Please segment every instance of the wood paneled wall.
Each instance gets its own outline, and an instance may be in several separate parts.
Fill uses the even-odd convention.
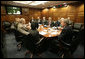
[[[73,3],[75,4],[71,4],[67,7],[58,8],[52,9],[54,8],[40,10],[40,9],[24,8],[22,8],[22,15],[8,15],[7,16],[6,11],[4,7],[5,6],[1,6],[1,21],[6,20],[11,21],[11,22],[15,20],[16,17],[23,18],[21,17],[25,18],[27,23],[31,20],[32,17],[34,17],[34,19],[37,19],[38,15],[42,20],[42,17],[47,17],[45,18],[52,17],[53,20],[58,20],[58,18],[63,18],[61,17],[65,18],[70,17],[71,20],[75,22],[82,23],[84,23],[84,3]],[[26,10],[25,11],[25,9],[26,9]]]
[[[22,8],[22,15],[7,15],[6,13],[5,6],[1,6],[1,21],[2,21],[6,20],[12,22],[16,19],[15,18],[19,17],[20,18],[25,18],[25,19],[27,23],[32,19],[30,18],[34,17],[34,19],[38,19],[36,18],[41,16],[41,10],[37,9],[27,8]]]
[[[41,13],[43,18],[45,16],[47,17],[45,18],[52,17],[53,20],[58,20],[58,18],[63,18],[61,17],[65,18],[70,17],[71,20],[78,23],[84,23],[84,3],[73,3],[75,4],[70,4],[70,5],[66,7],[57,8],[53,9],[55,8],[45,9],[43,9]]]
[[[79,8],[76,8],[77,14],[75,22],[84,23],[84,4],[82,4],[77,7]]]

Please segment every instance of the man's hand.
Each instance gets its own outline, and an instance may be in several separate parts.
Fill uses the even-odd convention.
[[[62,27],[58,27],[59,30],[62,30],[64,28]]]

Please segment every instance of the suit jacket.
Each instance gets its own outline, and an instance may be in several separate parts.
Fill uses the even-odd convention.
[[[26,40],[29,40],[27,42],[27,46],[30,51],[35,54],[37,53],[38,49],[38,44],[35,44],[39,41],[40,35],[39,37],[39,32],[36,30],[29,30],[30,35],[29,33],[28,37],[30,37]]]
[[[17,30],[23,34],[28,35],[30,33],[26,30],[28,29],[23,25],[25,24],[19,23],[17,27]]]
[[[58,20],[56,23],[56,26],[60,26],[60,22]]]
[[[71,27],[68,26],[64,27],[64,28],[61,33],[58,37],[58,38],[60,42],[71,43],[72,42],[73,32]]]
[[[44,20],[42,21],[44,25],[48,25],[48,21],[46,20]]]
[[[32,43],[37,43],[35,42],[39,41],[39,32],[36,30],[29,30],[30,35],[32,36],[31,40],[35,41]]]
[[[42,20],[40,19],[41,20],[37,19],[38,20],[38,24],[42,24]]]
[[[51,27],[56,26],[56,24],[53,20],[51,23]]]

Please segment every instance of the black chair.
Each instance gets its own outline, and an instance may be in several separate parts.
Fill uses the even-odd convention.
[[[1,30],[1,48],[4,48],[5,44],[4,43],[4,37],[5,33]]]
[[[81,36],[81,40],[82,42],[81,43],[84,47],[84,26],[82,26],[81,30],[81,34],[80,38]]]
[[[73,28],[73,30],[74,34],[72,34],[76,36],[81,30],[83,25],[82,23],[74,23]]]
[[[72,42],[68,43],[67,43],[62,40],[61,41],[57,40],[52,40],[51,46],[50,49],[51,47],[50,51],[56,54],[61,58],[62,55],[62,58],[72,58],[72,55],[75,51],[82,40],[80,40],[84,38],[84,34],[83,36],[84,32],[84,30],[80,30],[80,31],[77,35],[73,35],[72,39],[70,41]]]
[[[23,34],[16,30],[15,31],[15,37],[17,42],[21,41],[21,40],[23,36]]]
[[[62,40],[63,45],[62,43],[62,49],[60,50],[62,50],[64,55],[63,58],[72,58],[72,54],[74,53],[81,41],[81,35],[83,31],[81,31],[77,34],[79,35],[74,36],[76,35],[73,36],[72,41],[71,43],[67,43],[63,41]]]
[[[3,29],[4,29],[8,32],[10,32],[11,23],[8,21],[3,21],[2,24]]]
[[[83,23],[74,23],[73,28],[74,33],[75,32],[79,32],[81,30],[82,24]]]
[[[17,43],[18,51],[20,51],[23,45],[23,40],[25,39],[26,35],[23,34],[16,30],[14,30],[14,33],[16,41],[18,44]]]
[[[34,36],[30,34],[27,36],[27,39],[23,40],[24,49],[25,48],[33,55],[38,55],[42,53],[48,49],[43,46],[47,46],[44,44],[46,43],[46,39],[42,38],[39,37],[41,36],[36,35],[38,36]],[[24,54],[27,55],[27,54],[28,53]]]
[[[32,22],[34,23],[31,23],[31,30],[29,30],[30,35],[29,33],[26,39],[25,37],[25,40],[23,40],[23,44],[26,49],[32,54],[30,55],[38,55],[39,57],[39,53],[40,54],[47,50],[48,44],[47,46],[47,41],[43,36],[39,35],[39,33],[36,29],[38,28],[38,24],[36,22]],[[45,44],[46,44],[46,45],[45,46]],[[45,47],[46,47],[46,48],[45,49]],[[26,54],[27,54],[27,53],[26,52]],[[32,59],[32,56],[31,57]]]

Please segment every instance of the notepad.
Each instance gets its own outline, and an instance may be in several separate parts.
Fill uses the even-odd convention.
[[[57,32],[53,32],[50,34],[57,34]]]
[[[48,33],[42,31],[40,32],[39,33],[39,34],[44,35]]]
[[[44,29],[43,31],[47,32],[48,31]]]

